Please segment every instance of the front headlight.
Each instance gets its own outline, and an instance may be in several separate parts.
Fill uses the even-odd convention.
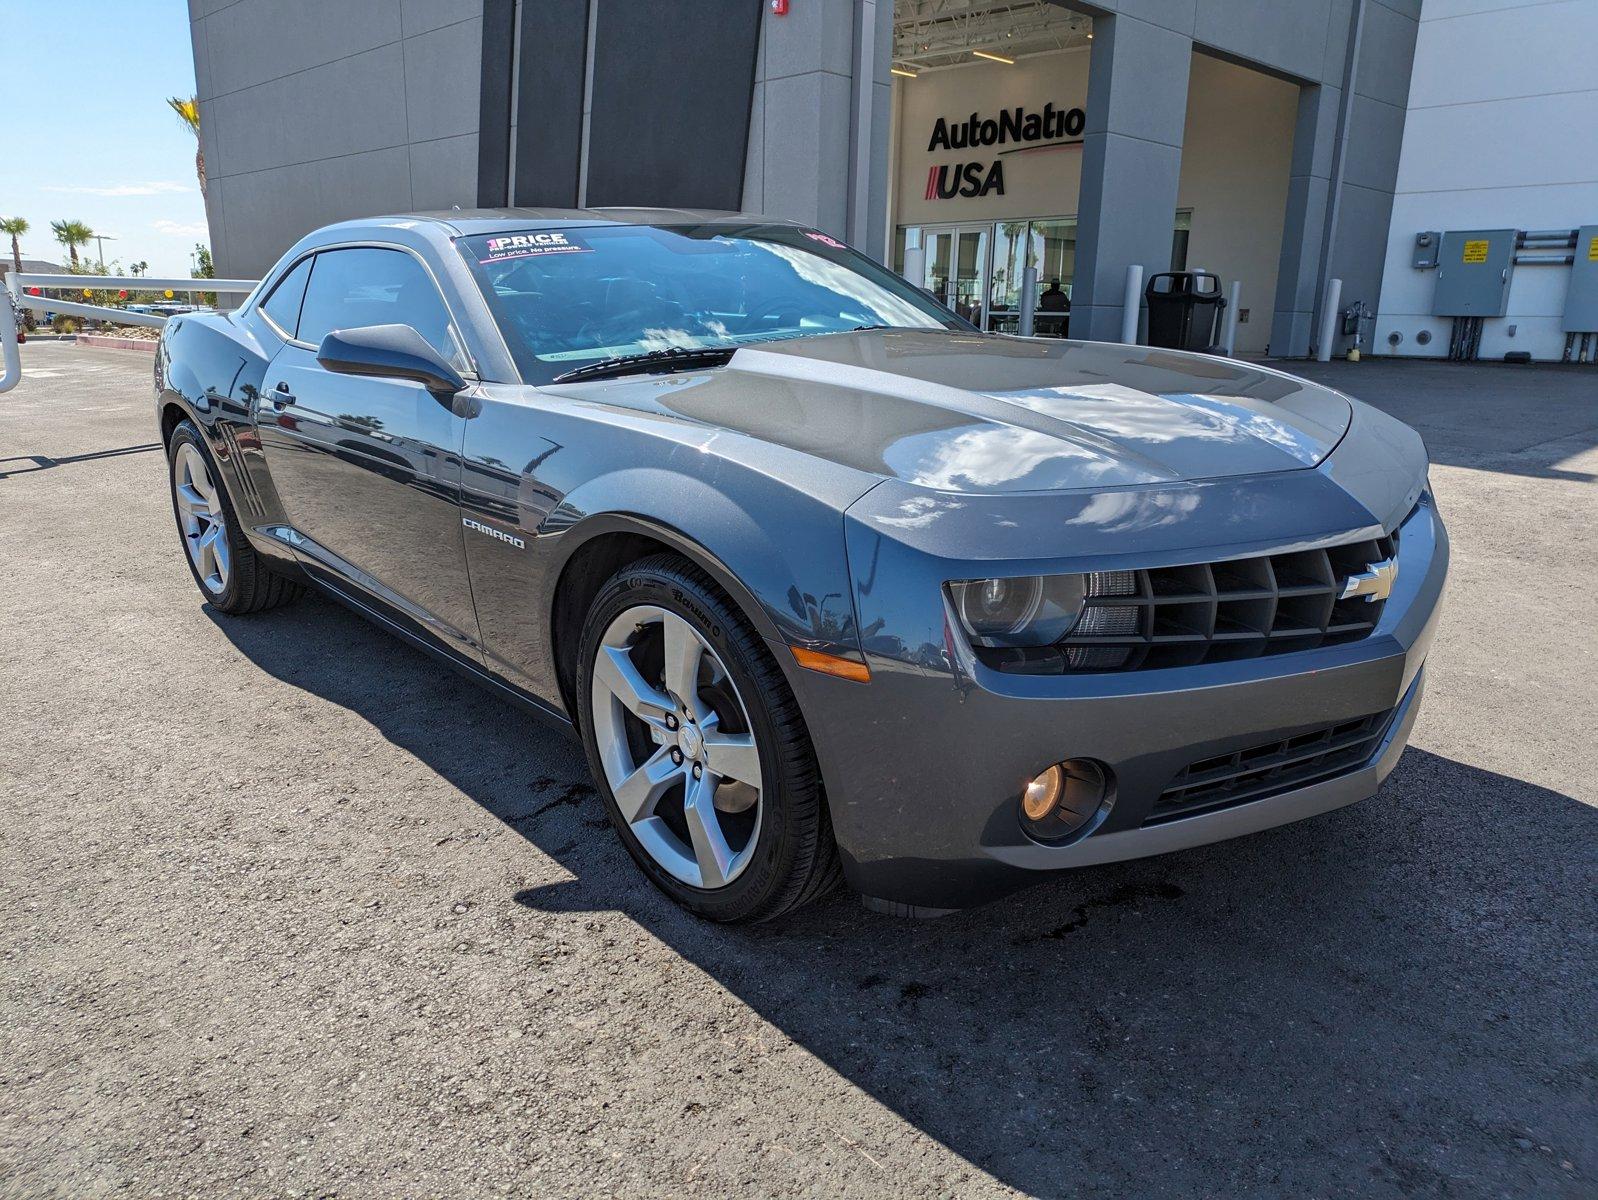
[[[1067,635],[1081,618],[1087,583],[1082,574],[1005,578],[993,578],[951,582],[947,585],[953,608],[972,644],[984,647],[1041,647],[1051,645]]]

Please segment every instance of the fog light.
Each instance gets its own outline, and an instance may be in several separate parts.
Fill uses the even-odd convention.
[[[1109,774],[1107,769],[1091,759],[1071,759],[1049,767],[1029,782],[1021,797],[1021,807],[1028,834],[1040,841],[1058,841],[1079,832],[1108,808]]]
[[[1057,763],[1049,767],[1028,784],[1022,798],[1022,808],[1027,818],[1034,822],[1041,822],[1052,812],[1060,798],[1065,776]]]

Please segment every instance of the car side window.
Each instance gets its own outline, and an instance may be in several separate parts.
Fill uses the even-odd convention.
[[[383,248],[359,247],[318,252],[299,318],[297,339],[316,347],[330,331],[388,324],[405,324],[417,330],[447,362],[464,367],[450,331],[449,313],[430,276],[417,260],[405,252]]]
[[[312,257],[307,256],[294,266],[292,270],[278,283],[264,303],[259,306],[279,331],[291,338],[296,335],[302,301],[311,269]]]

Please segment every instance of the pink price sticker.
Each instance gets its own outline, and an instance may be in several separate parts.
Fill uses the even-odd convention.
[[[590,252],[591,248],[579,240],[561,232],[546,231],[526,234],[504,235],[488,238],[485,247],[488,254],[478,262],[485,265],[510,259],[555,254]]]
[[[826,234],[813,231],[805,231],[805,236],[830,247],[841,250],[848,249],[844,243]]]

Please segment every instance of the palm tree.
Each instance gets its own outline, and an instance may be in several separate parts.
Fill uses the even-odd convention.
[[[78,246],[84,245],[95,236],[91,228],[85,222],[74,220],[52,221],[51,228],[56,240],[68,249],[72,266],[75,271],[79,265]]]
[[[17,275],[22,273],[19,238],[29,232],[30,224],[24,217],[12,217],[10,218],[0,218],[0,233],[10,235],[13,261]]]
[[[200,133],[200,114],[195,96],[185,97],[168,97],[167,103],[198,141]],[[195,159],[196,174],[203,197],[206,190],[206,174],[203,148],[197,147]]]

